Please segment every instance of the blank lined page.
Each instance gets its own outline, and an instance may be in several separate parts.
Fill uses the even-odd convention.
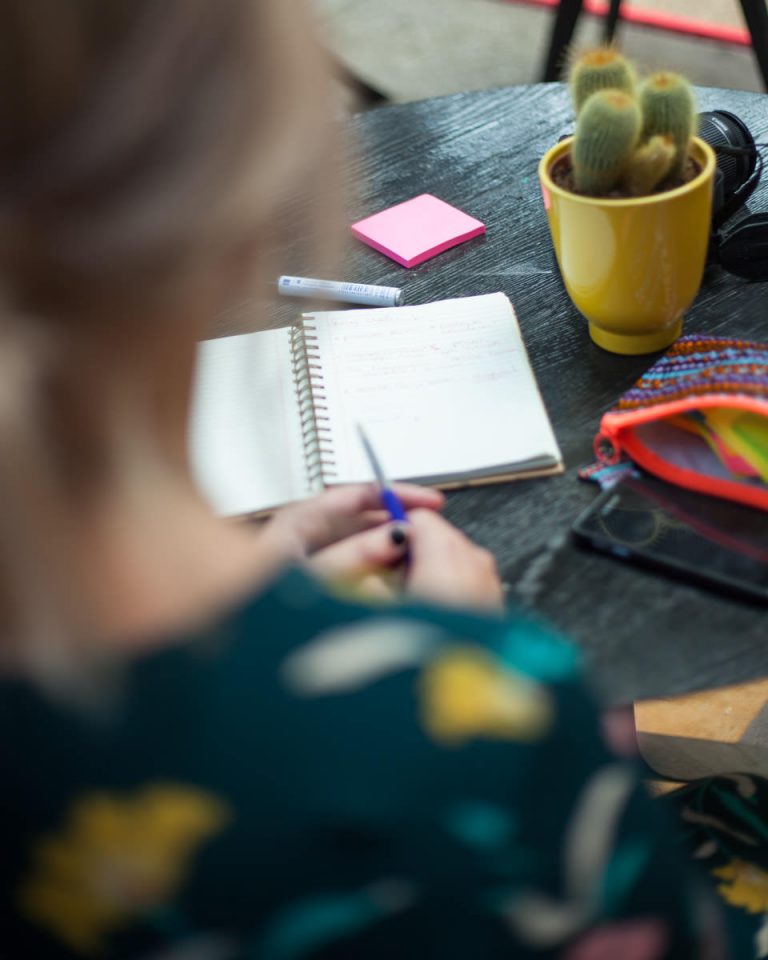
[[[420,306],[322,313],[307,318],[307,325],[317,329],[337,475],[335,482],[369,481],[372,475],[354,426],[359,422],[366,428],[387,473],[394,478],[426,479],[435,482],[557,466],[561,456],[532,372],[511,303],[504,294],[496,294],[437,302]]]
[[[205,341],[199,347],[190,429],[190,453],[193,470],[200,486],[218,513],[226,516],[259,512],[307,495],[308,491],[297,401],[294,389],[289,333],[286,328]]]

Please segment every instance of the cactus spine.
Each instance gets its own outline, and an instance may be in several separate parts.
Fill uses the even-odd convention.
[[[667,135],[655,135],[642,145],[632,154],[622,175],[622,185],[633,196],[649,195],[669,173],[676,156],[676,148],[672,138]]]
[[[695,103],[693,93],[689,84],[681,75],[670,72],[662,71],[651,75],[640,87],[640,103],[643,116],[642,138],[646,140],[660,133],[671,137],[675,147],[675,155],[670,171],[671,175],[681,177],[683,173],[695,127]]]
[[[578,116],[575,138],[572,149],[572,162],[574,179],[577,190],[586,194],[605,195],[615,187],[624,168],[636,145],[641,129],[641,115],[637,101],[627,93],[615,90],[603,90],[592,94],[587,100]]]
[[[626,59],[612,47],[602,47],[582,54],[575,60],[569,72],[568,81],[576,113],[579,113],[587,99],[595,92],[606,89],[618,89],[630,94],[634,92],[635,82],[634,71]]]

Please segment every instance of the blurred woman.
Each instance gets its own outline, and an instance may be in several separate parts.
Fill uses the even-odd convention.
[[[0,953],[5,957],[211,958],[454,957],[692,957],[717,952],[716,917],[670,841],[666,820],[638,789],[634,769],[608,754],[580,686],[575,653],[544,630],[504,615],[494,560],[439,517],[440,493],[403,485],[411,557],[401,602],[385,605],[337,600],[321,582],[355,577],[376,593],[405,551],[368,487],[341,488],[281,512],[261,530],[219,522],[195,486],[187,461],[186,430],[196,342],[210,332],[211,318],[264,274],[278,212],[334,169],[326,68],[294,0],[3,0],[0,4],[0,498],[1,776]]]

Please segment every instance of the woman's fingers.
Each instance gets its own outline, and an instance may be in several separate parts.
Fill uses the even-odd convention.
[[[431,600],[450,605],[473,606],[502,611],[504,603],[503,589],[494,558],[490,552],[474,543],[442,517],[430,511],[414,510],[409,519],[408,537],[410,550],[410,560],[406,588],[409,592]]]
[[[318,576],[329,579],[345,581],[353,581],[360,580],[368,575],[391,569],[403,561],[408,547],[407,536],[403,536],[400,527],[389,524],[383,524],[347,537],[317,552],[307,560],[308,565]]]
[[[265,532],[282,535],[297,544],[302,554],[311,554],[347,537],[386,522],[388,515],[381,508],[380,493],[374,484],[357,484],[331,488],[311,498],[278,511],[266,527]],[[393,487],[406,510],[415,509],[440,510],[445,499],[440,491],[403,482]]]

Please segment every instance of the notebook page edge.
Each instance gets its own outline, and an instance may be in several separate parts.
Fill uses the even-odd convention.
[[[291,326],[200,341],[198,345],[188,426],[188,447],[193,474],[201,490],[218,514],[225,517],[257,516],[307,495],[306,466],[301,438],[298,402],[294,389],[290,345]],[[269,406],[269,416],[260,416],[265,398]],[[258,478],[265,478],[268,470],[273,472],[266,485]]]

